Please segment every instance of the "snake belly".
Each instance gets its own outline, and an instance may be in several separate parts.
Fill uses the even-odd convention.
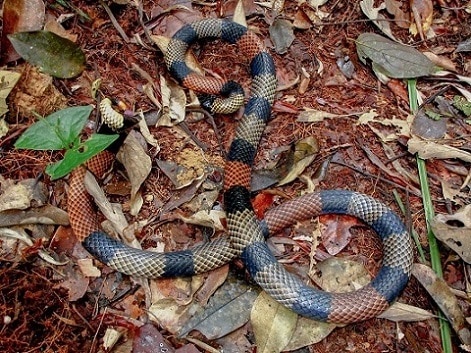
[[[131,248],[100,230],[93,203],[84,186],[85,167],[78,167],[71,176],[68,204],[70,220],[74,232],[86,249],[100,261],[116,270],[126,274],[151,278],[182,276],[188,276],[218,267],[238,256],[242,258],[249,272],[261,287],[277,301],[304,316],[323,321],[346,323],[364,320],[378,315],[397,297],[408,281],[413,258],[410,238],[402,222],[390,209],[373,198],[352,191],[334,190],[309,194],[283,204],[268,212],[262,222],[256,219],[251,205],[250,190],[251,171],[259,140],[270,115],[276,87],[275,65],[272,58],[256,35],[236,23],[218,19],[208,19],[186,25],[176,33],[170,42],[164,59],[169,71],[176,80],[184,86],[203,93],[228,95],[230,99],[213,101],[214,111],[230,112],[237,108],[237,103],[232,103],[235,95],[239,101],[243,91],[238,85],[200,76],[189,69],[183,59],[192,42],[205,38],[220,38],[229,43],[236,44],[241,52],[248,58],[252,80],[251,93],[229,151],[225,169],[224,196],[230,239],[220,238],[188,250],[166,253],[158,253]],[[358,291],[341,294],[324,292],[305,285],[279,265],[267,246],[265,236],[279,231],[295,222],[326,213],[350,214],[363,220],[379,234],[383,242],[384,257],[382,267],[371,283]],[[100,168],[102,163],[92,161],[88,166],[93,172],[97,163]]]

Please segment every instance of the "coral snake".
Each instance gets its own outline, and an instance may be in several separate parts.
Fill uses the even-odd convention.
[[[251,171],[260,138],[270,117],[277,83],[274,60],[257,36],[242,25],[222,19],[206,19],[183,26],[171,39],[165,57],[165,62],[169,72],[183,86],[208,95],[222,95],[229,98],[213,99],[211,105],[214,111],[227,113],[236,109],[243,91],[238,84],[201,76],[190,69],[185,63],[184,57],[191,44],[203,38],[218,38],[235,45],[248,59],[252,81],[250,95],[227,156],[224,185],[224,201],[227,217],[229,238],[219,238],[188,250],[166,253],[158,253],[131,248],[101,231],[93,203],[85,188],[83,180],[86,170],[84,166],[78,168],[71,174],[68,207],[71,224],[75,234],[87,250],[103,263],[123,273],[151,278],[178,276],[188,276],[218,267],[238,256],[243,260],[249,273],[258,284],[277,301],[301,315],[318,320],[339,323],[351,323],[374,317],[386,309],[407,284],[412,266],[413,254],[410,237],[400,218],[389,208],[377,200],[359,193],[343,190],[330,190],[308,194],[284,203],[267,213],[262,221],[257,220],[252,207],[250,189]],[[286,271],[276,260],[266,244],[265,238],[298,221],[322,214],[351,214],[362,220],[378,234],[383,244],[383,263],[375,278],[366,286],[356,291],[347,293],[330,293],[313,288]],[[88,169],[99,171],[113,156],[105,153],[89,162]]]

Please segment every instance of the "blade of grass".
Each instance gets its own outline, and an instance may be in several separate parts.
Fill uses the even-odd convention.
[[[440,256],[437,241],[430,226],[431,221],[434,216],[434,211],[431,199],[425,160],[416,155],[416,159],[419,177],[425,216],[428,240],[429,244],[432,269],[436,272],[439,277],[443,279],[443,273],[441,265]],[[443,313],[439,309],[439,321],[443,353],[452,353],[453,349],[451,341],[451,333],[450,326]],[[416,85],[416,80],[411,78],[408,82],[409,104],[412,113],[416,113],[418,109],[418,105]]]

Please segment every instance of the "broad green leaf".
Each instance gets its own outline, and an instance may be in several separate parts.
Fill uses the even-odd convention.
[[[16,51],[27,61],[37,66],[43,71],[53,76],[60,78],[71,78],[76,76],[83,71],[85,62],[85,56],[79,46],[67,39],[59,36],[54,33],[46,31],[36,31],[32,32],[20,32],[8,35],[8,37]]]
[[[108,147],[110,145],[120,136],[116,135],[92,134],[88,140],[80,144],[75,148],[67,150],[62,160],[46,167],[46,173],[51,176],[52,181],[66,175],[78,166],[85,162]]]
[[[64,109],[56,112],[30,126],[20,137],[15,144],[15,148],[41,150],[54,150],[69,149],[76,143],[77,139],[87,120],[92,110],[92,106],[79,106]]]
[[[409,78],[414,78],[429,75],[437,71],[437,67],[423,54],[414,48],[397,43],[374,33],[363,33],[356,39],[357,51],[358,55],[361,61],[365,64],[367,58],[371,60],[374,66],[382,73],[392,78],[398,78],[402,79]]]

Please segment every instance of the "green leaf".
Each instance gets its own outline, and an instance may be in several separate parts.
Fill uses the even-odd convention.
[[[389,77],[402,79],[409,78],[414,78],[422,76],[427,76],[438,70],[433,63],[423,54],[414,48],[400,44],[373,33],[363,33],[356,39],[357,51],[358,55],[361,61],[365,64],[367,58],[371,60],[376,68]]]
[[[52,181],[53,180],[60,178],[66,175],[74,169],[105,149],[115,141],[119,136],[118,134],[112,135],[96,134],[92,134],[88,140],[71,149],[67,150],[62,160],[46,167],[46,173],[51,176]]]
[[[465,98],[461,96],[454,96],[453,98],[453,102],[452,104],[464,114],[465,114],[466,117],[470,117],[471,115],[471,102],[469,101]]]
[[[85,62],[85,55],[78,45],[67,39],[59,36],[54,33],[46,31],[36,31],[32,32],[18,32],[7,36],[20,56],[29,62],[37,66],[43,71],[53,76],[60,78],[71,78],[76,76],[83,71]]]
[[[16,148],[40,150],[55,150],[68,149],[77,143],[77,139],[87,120],[92,110],[92,106],[79,106],[64,109],[56,112],[30,126],[20,137],[15,144]]]

